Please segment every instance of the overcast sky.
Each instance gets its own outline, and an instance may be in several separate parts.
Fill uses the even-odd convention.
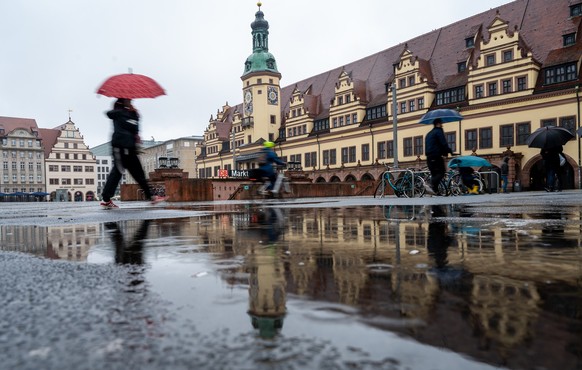
[[[241,78],[245,60],[252,52],[251,23],[257,10],[257,1],[249,0],[194,1],[189,0],[2,0],[0,6],[0,116],[33,118],[41,128],[53,128],[68,121],[69,113],[91,148],[110,140],[111,123],[103,113],[111,107],[113,99],[95,94],[100,84],[109,76],[128,72],[129,67],[136,73],[151,76],[165,88],[167,95],[154,99],[139,99],[134,102],[142,115],[141,130],[143,139],[167,140],[183,136],[202,135],[210,119],[227,101],[231,106],[242,102]],[[373,0],[346,1],[342,0],[264,0],[261,7],[269,24],[269,51],[275,56],[283,87],[381,51],[425,33],[509,2],[505,0],[470,1],[466,0],[421,0],[409,1]]]

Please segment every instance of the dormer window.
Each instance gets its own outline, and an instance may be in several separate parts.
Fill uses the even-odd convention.
[[[411,86],[415,85],[415,76],[409,76],[408,79],[408,85]]]
[[[509,62],[513,60],[513,50],[507,50],[503,52],[503,62]]]
[[[474,40],[471,36],[470,38],[466,38],[465,41],[465,46],[466,48],[470,48],[474,47]]]
[[[576,40],[576,35],[575,33],[571,33],[569,34],[563,35],[563,46],[565,47],[570,46],[575,44]]]
[[[549,67],[544,70],[544,84],[547,85],[576,80],[577,79],[576,68],[576,62],[571,63],[562,65]]]
[[[405,78],[401,78],[400,80],[399,78],[399,88],[405,88],[406,86],[406,80]]]
[[[460,72],[464,72],[466,69],[466,62],[460,62],[458,63],[457,64],[457,71]]]
[[[570,16],[573,17],[582,15],[582,3],[578,3],[580,4],[571,5],[570,8]]]

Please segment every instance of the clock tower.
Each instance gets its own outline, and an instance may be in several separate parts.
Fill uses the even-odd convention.
[[[281,124],[280,83],[281,75],[277,69],[275,58],[268,50],[268,34],[269,24],[264,18],[264,14],[260,8],[262,4],[257,2],[259,9],[255,15],[255,20],[251,23],[253,52],[246,60],[243,74],[241,78],[243,85],[243,110],[245,133],[245,137],[251,136],[252,143],[260,139],[273,141],[277,139],[279,128]]]

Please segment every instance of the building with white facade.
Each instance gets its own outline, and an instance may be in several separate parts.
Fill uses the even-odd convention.
[[[97,190],[96,159],[84,142],[83,137],[69,117],[69,121],[52,129],[38,129],[43,140],[45,155],[46,190],[50,195],[50,199],[54,201],[89,201],[96,200]]]

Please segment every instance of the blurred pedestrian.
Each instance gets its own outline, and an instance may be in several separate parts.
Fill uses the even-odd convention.
[[[540,154],[543,158],[546,170],[546,184],[545,191],[552,192],[557,190],[560,191],[561,189],[561,185],[559,181],[557,181],[560,170],[560,156],[563,150],[562,145],[557,147],[547,148],[541,148]]]
[[[141,141],[139,137],[139,113],[133,106],[130,99],[119,98],[115,102],[112,110],[108,111],[106,114],[113,122],[113,131],[111,143],[113,161],[113,165],[103,190],[101,206],[108,209],[119,207],[111,200],[126,168],[144,192],[144,197],[154,203],[166,200],[167,198],[152,195],[151,191],[138,155]]]
[[[505,158],[504,156],[502,163],[500,167],[500,173],[502,185],[502,191],[503,193],[507,193],[508,178],[509,170],[509,159],[510,159],[507,155]]]

